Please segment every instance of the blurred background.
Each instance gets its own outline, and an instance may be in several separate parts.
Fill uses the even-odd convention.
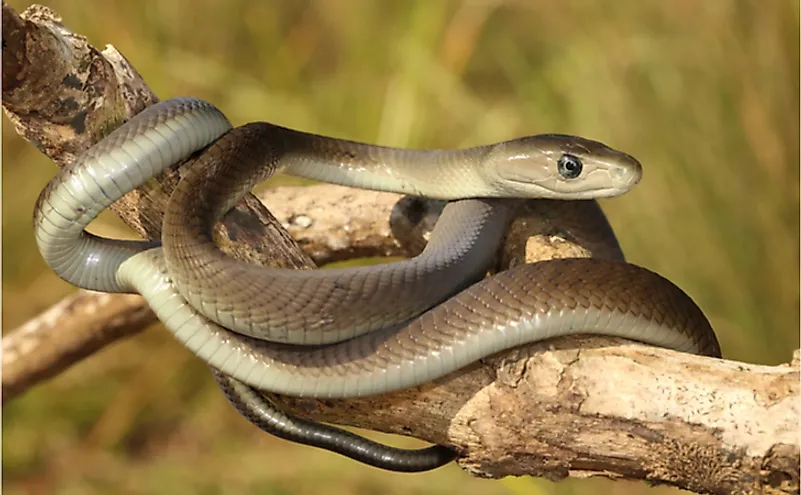
[[[367,0],[269,1],[162,0],[85,2],[45,1],[61,15],[66,26],[100,48],[111,43],[127,57],[161,98],[195,95],[217,104],[236,125],[259,119],[331,136],[404,147],[465,147],[543,132],[572,133],[599,140],[640,158],[645,176],[634,192],[602,203],[630,260],[667,276],[695,298],[713,323],[727,358],[762,364],[786,363],[799,345],[799,3],[787,0],[699,2],[692,0],[622,2],[509,0],[372,2]],[[320,450],[294,445],[258,432],[227,405],[204,365],[187,353],[162,328],[155,328],[111,347],[3,407],[3,487],[8,494],[194,494],[198,493],[299,494],[323,492],[347,494],[492,494],[677,493],[674,489],[598,479],[551,482],[526,478],[492,481],[473,479],[453,465],[422,475],[389,474]],[[3,229],[3,331],[7,333],[75,289],[48,272],[35,249],[30,217],[38,192],[56,172],[55,165],[16,135],[4,118],[2,183]],[[119,222],[108,216],[94,229],[111,235],[125,233]],[[419,445],[414,440],[372,435],[405,446]],[[29,2],[12,0],[8,2],[21,13]]]

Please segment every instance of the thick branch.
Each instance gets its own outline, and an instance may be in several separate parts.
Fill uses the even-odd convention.
[[[455,444],[464,454],[458,463],[474,475],[493,478],[511,475],[531,475],[557,479],[598,475],[670,483],[700,493],[763,493],[772,487],[778,493],[797,493],[799,456],[798,444],[799,392],[798,353],[791,366],[766,367],[705,358],[625,342],[592,337],[575,337],[537,344],[486,360],[434,384],[397,393],[384,400],[363,399],[329,403],[284,397],[280,402],[322,420],[401,434],[413,433],[437,442]]]
[[[715,493],[756,492],[771,489],[788,493],[798,492],[798,365],[770,368],[696,357],[658,349],[606,339],[576,338],[532,345],[482,362],[433,384],[384,396],[348,401],[321,401],[280,398],[291,410],[309,417],[404,434],[453,446],[463,453],[459,463],[475,475],[493,477],[526,474],[558,479],[567,476],[602,475],[669,483],[696,491]],[[134,70],[111,46],[101,53],[64,28],[49,10],[35,7],[19,17],[7,5],[3,5],[3,106],[18,132],[61,165],[131,115],[156,100]],[[254,198],[227,217],[220,242],[229,253],[256,263],[298,268],[312,266],[288,234]],[[597,245],[577,246],[570,228],[549,224],[547,220],[521,220],[503,258],[506,264],[521,260],[522,245],[539,257],[592,255],[615,256],[614,250],[602,253]],[[159,238],[162,207],[178,177],[172,172],[131,194],[115,206],[115,211],[144,238]],[[383,246],[384,254],[401,254],[382,227],[373,224],[370,234],[308,237],[307,247],[317,261],[325,261],[369,253],[363,246]],[[337,232],[336,219],[326,227],[307,206],[307,212],[286,222],[294,230]],[[8,357],[27,355],[4,340],[4,357],[4,376]],[[353,222],[348,205],[341,202],[335,210],[345,222]],[[544,207],[593,208],[594,203],[549,205],[535,202]],[[527,244],[514,236],[540,232]],[[352,192],[354,200],[372,193]],[[543,231],[529,230],[536,222]]]
[[[19,134],[34,144],[58,165],[62,166],[135,114],[158,101],[136,71],[116,49],[109,45],[102,53],[88,44],[84,38],[68,31],[50,8],[34,5],[20,17],[4,2],[3,7],[3,109]],[[249,196],[228,216],[219,232],[227,249],[237,256],[252,262],[290,268],[308,268],[312,264],[285,230],[276,227],[275,219],[255,197]],[[159,239],[161,234],[161,213],[179,178],[177,169],[172,169],[116,202],[111,209],[139,234],[148,239]]]

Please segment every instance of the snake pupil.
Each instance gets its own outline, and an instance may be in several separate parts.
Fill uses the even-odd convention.
[[[560,175],[567,179],[573,179],[577,177],[581,174],[583,166],[580,159],[572,155],[564,154],[559,159],[557,163],[557,168]]]

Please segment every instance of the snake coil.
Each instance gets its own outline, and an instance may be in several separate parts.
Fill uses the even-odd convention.
[[[456,150],[415,150],[383,147],[315,135],[264,123],[251,123],[234,129],[218,109],[199,99],[177,98],[156,104],[131,119],[65,167],[42,191],[33,216],[37,243],[44,260],[62,279],[88,290],[141,293],[163,323],[187,348],[214,369],[216,379],[234,406],[258,426],[282,437],[332,450],[384,469],[419,472],[448,463],[456,454],[442,445],[411,452],[380,445],[342,430],[282,414],[258,390],[308,397],[352,397],[389,392],[437,379],[485,356],[529,342],[574,333],[594,333],[624,337],[677,350],[720,356],[717,340],[703,313],[683,291],[659,275],[631,264],[597,259],[567,259],[520,266],[482,280],[513,213],[514,199],[593,199],[621,195],[639,182],[642,168],[635,158],[597,142],[574,136],[542,134],[485,146]],[[258,267],[226,257],[213,242],[211,228],[256,184],[279,171],[333,183],[449,200],[423,253],[412,259],[381,266],[315,271],[297,271]],[[127,241],[102,238],[84,231],[104,208],[166,169],[202,149],[206,149],[183,178],[167,204],[161,242]]]

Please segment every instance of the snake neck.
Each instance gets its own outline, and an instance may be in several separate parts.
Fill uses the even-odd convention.
[[[184,191],[184,198],[180,202],[187,208],[198,208],[209,222],[215,223],[259,183],[280,172],[319,181],[351,187],[449,200],[482,197],[492,197],[498,195],[483,175],[482,160],[492,147],[488,146],[454,150],[412,150],[378,146],[316,135],[261,122],[248,124],[233,130],[215,143],[193,166],[178,187]],[[210,181],[217,183],[217,188],[204,186]]]
[[[327,137],[274,126],[273,131],[283,146],[284,155],[280,159],[286,173],[304,178],[351,187],[448,200],[494,196],[482,172],[481,161],[491,147],[487,146],[455,150],[427,150],[392,148]]]

